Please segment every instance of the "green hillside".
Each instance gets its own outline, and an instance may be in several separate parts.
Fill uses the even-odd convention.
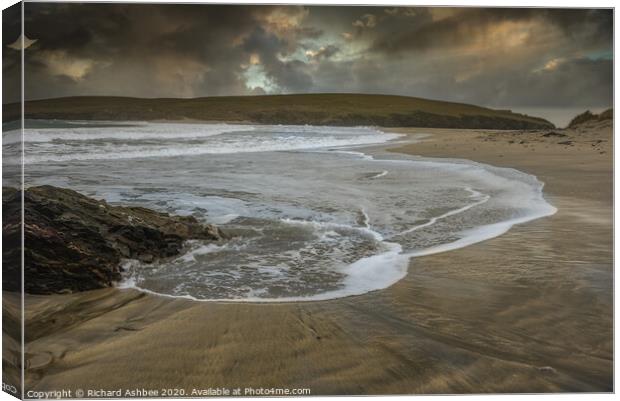
[[[211,97],[187,99],[162,98],[158,99],[146,99],[122,97],[74,97],[29,101],[24,105],[27,119],[115,120],[175,120],[190,119],[206,121],[248,122],[270,124],[357,125],[454,128],[517,129],[535,129],[553,127],[551,123],[543,119],[510,112],[506,110],[496,110],[472,105],[400,96],[356,94],[301,94],[293,95],[244,96],[240,97]],[[19,118],[19,104],[4,105],[4,122]]]

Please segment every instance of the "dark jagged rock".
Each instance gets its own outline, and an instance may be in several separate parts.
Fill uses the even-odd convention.
[[[567,135],[565,134],[551,131],[552,132],[545,133],[541,135],[544,137],[566,137]]]
[[[179,254],[186,239],[222,240],[225,236],[216,226],[200,224],[195,218],[174,216],[140,207],[128,207],[112,206],[102,200],[93,199],[72,190],[49,186],[29,187],[24,193],[24,260],[25,292],[35,294],[46,294],[81,291],[107,287],[121,278],[121,259],[126,258],[137,259],[147,263]],[[21,192],[12,188],[3,187],[3,194],[3,267],[3,289],[9,291],[19,291],[21,286],[20,262],[21,258]]]

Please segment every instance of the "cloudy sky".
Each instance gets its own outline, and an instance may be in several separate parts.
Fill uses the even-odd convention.
[[[274,93],[348,92],[396,94],[472,103],[497,108],[540,111],[550,117],[550,110],[575,110],[609,107],[612,102],[612,10],[436,8],[258,6],[152,5],[26,3],[25,33],[33,42],[25,49],[26,99],[33,99],[77,95],[114,95],[144,97],[188,97]],[[18,28],[11,32],[5,27],[4,52],[20,53],[11,44],[19,37]],[[17,65],[4,61],[5,72]],[[5,99],[12,97],[4,88]]]

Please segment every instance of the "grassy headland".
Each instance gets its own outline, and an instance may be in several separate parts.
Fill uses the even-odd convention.
[[[25,105],[25,117],[31,119],[104,120],[187,120],[241,122],[272,124],[301,124],[346,126],[367,125],[390,127],[416,127],[494,129],[536,129],[553,128],[553,124],[544,119],[511,112],[507,110],[496,110],[473,105],[402,96],[357,94],[299,94],[291,95],[208,97],[187,99],[169,98],[150,99],[121,97],[72,97],[27,101]],[[4,105],[4,122],[19,118],[20,106],[16,103]]]

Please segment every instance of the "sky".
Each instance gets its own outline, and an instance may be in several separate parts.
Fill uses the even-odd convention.
[[[611,107],[613,99],[613,15],[611,10],[498,8],[411,8],[343,6],[264,6],[232,5],[25,3],[25,98],[32,99],[79,95],[111,95],[141,97],[197,97],[206,96],[336,92],[394,94],[470,103],[500,109],[525,110],[560,121],[560,114]],[[10,73],[20,66],[10,58],[20,53],[19,25],[4,27],[4,73]],[[14,101],[16,90],[5,84],[4,99]]]

